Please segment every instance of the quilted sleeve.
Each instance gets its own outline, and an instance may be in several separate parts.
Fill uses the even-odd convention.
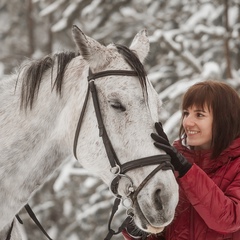
[[[200,168],[194,164],[190,170],[181,178],[178,178],[179,184],[185,193],[188,199],[194,208],[202,218],[205,222],[207,226],[211,229],[220,233],[231,233],[236,231],[240,229],[240,165],[240,161],[235,160],[230,169],[226,169],[231,172],[231,178],[224,180],[229,181],[229,185],[225,189],[224,191],[220,189],[212,179]],[[225,177],[230,176],[229,171],[228,174],[224,175]]]

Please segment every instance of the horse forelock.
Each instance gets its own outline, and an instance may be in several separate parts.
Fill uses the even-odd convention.
[[[118,44],[114,44],[116,47],[118,51],[123,57],[125,60],[137,74],[139,81],[144,91],[146,91],[146,77],[147,75],[143,65],[139,59],[136,54],[127,47],[123,45]]]
[[[52,89],[56,89],[57,93],[61,94],[62,87],[64,74],[67,66],[70,61],[77,56],[74,52],[60,52],[62,53],[57,53],[52,56],[47,56],[42,59],[38,60],[33,60],[27,64],[29,66],[24,65],[22,68],[23,72],[19,74],[18,79],[20,75],[22,79],[21,96],[21,108],[27,109],[28,107],[32,109],[34,101],[38,93],[41,82],[42,82],[43,74],[49,70],[51,70]],[[52,79],[53,75],[53,67],[57,64],[57,71],[55,80]]]

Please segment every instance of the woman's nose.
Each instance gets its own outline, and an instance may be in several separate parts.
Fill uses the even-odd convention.
[[[195,124],[195,123],[192,117],[190,116],[188,116],[184,118],[183,121],[183,125],[188,126],[194,126]]]

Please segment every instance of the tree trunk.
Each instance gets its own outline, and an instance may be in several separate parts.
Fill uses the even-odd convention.
[[[32,16],[33,7],[32,0],[27,0],[27,19],[28,35],[28,36],[29,49],[28,54],[30,58],[33,54],[35,50],[34,37],[34,20]]]
[[[228,0],[224,0],[224,23],[227,35],[225,39],[224,40],[225,57],[226,61],[226,77],[228,78],[232,78],[231,66],[231,62],[229,46],[229,32],[228,15]]]
[[[48,20],[48,40],[46,48],[46,50],[48,54],[52,53],[53,41],[53,34],[51,30],[52,25],[52,21],[53,17],[52,14],[49,14],[48,18],[47,22]]]

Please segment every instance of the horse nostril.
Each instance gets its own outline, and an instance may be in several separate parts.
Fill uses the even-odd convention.
[[[162,210],[163,209],[161,197],[161,189],[157,189],[155,192],[154,198],[154,202],[155,204],[156,210]]]

